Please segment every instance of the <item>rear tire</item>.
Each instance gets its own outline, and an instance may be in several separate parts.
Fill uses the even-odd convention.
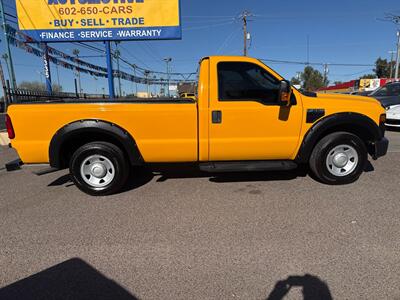
[[[357,181],[363,172],[365,168],[368,158],[368,153],[364,142],[357,136],[353,134],[345,132],[336,132],[328,135],[319,141],[312,152],[309,163],[312,172],[316,179],[326,184],[335,185],[348,184]]]
[[[72,180],[80,190],[90,195],[97,196],[101,196],[113,194],[121,190],[125,184],[129,174],[129,168],[125,158],[124,154],[120,148],[113,144],[105,142],[94,142],[82,146],[74,153],[70,161],[70,171]]]

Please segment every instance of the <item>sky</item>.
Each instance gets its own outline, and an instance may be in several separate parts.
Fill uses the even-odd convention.
[[[248,25],[248,29],[252,37],[249,56],[263,59],[306,62],[309,55],[309,62],[343,64],[373,64],[378,57],[390,59],[389,51],[396,49],[396,26],[389,22],[381,21],[387,12],[400,15],[400,2],[396,0],[346,0],[326,1],[320,0],[296,1],[292,0],[282,1],[258,0],[235,1],[221,0],[205,0],[199,1],[181,0],[181,13],[183,33],[183,40],[167,41],[131,41],[122,43],[120,49],[123,58],[139,66],[156,71],[166,71],[166,66],[163,58],[172,57],[172,72],[196,72],[201,57],[212,55],[243,55],[243,41],[242,24],[238,17],[245,9],[253,14]],[[13,57],[16,71],[17,82],[28,81],[43,81],[43,67],[41,59],[16,48],[12,48]],[[338,67],[330,66],[329,71],[329,81],[349,81],[367,73],[372,73],[373,67]],[[74,91],[74,75],[72,71],[52,66],[51,70],[54,83],[60,83],[66,91]],[[82,74],[82,87],[86,93],[101,93],[108,90],[106,79],[98,79]],[[267,63],[288,80],[304,69],[302,65],[279,63]],[[76,44],[64,43],[54,43],[49,45],[70,54],[75,47],[81,50],[80,56],[98,56],[99,53],[81,47]],[[15,0],[4,0],[6,12],[15,14]],[[95,64],[106,66],[105,57],[89,57],[84,59]],[[127,81],[122,81],[122,88],[125,93],[132,93],[135,85]],[[121,70],[131,73],[131,67],[122,63]],[[99,42],[94,42],[93,45],[100,48],[105,47]],[[4,43],[1,41],[1,52],[5,52]],[[2,59],[2,66],[6,71],[6,65]],[[322,65],[315,68],[322,70]]]

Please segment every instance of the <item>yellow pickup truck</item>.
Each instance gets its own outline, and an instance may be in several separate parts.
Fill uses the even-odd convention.
[[[214,56],[201,59],[196,99],[179,99],[114,101],[17,104],[8,107],[7,127],[13,147],[17,150],[22,162],[31,164],[46,163],[57,169],[69,168],[72,179],[78,188],[91,195],[104,195],[117,192],[125,185],[131,166],[161,163],[197,163],[202,171],[219,172],[289,170],[308,164],[311,171],[320,182],[328,184],[345,184],[357,181],[364,169],[370,154],[374,160],[387,153],[388,141],[384,136],[385,111],[378,101],[365,97],[338,95],[323,95],[301,92],[291,87],[288,81],[257,59],[245,57]]]

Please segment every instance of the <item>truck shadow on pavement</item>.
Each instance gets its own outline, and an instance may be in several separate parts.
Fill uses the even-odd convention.
[[[279,281],[276,283],[274,288],[269,295],[266,300],[282,300],[289,293],[292,288],[302,288],[303,300],[333,300],[331,293],[327,284],[319,278],[309,274],[302,276],[289,276],[287,279]]]
[[[309,176],[316,180],[309,171],[308,166],[299,166],[296,170],[287,171],[246,172],[218,173],[209,173],[200,171],[197,165],[186,164],[184,165],[160,165],[148,167],[137,167],[132,170],[126,185],[118,194],[127,192],[138,188],[147,184],[157,177],[156,182],[165,182],[169,180],[176,179],[201,178],[208,178],[210,182],[217,183],[254,182],[273,181],[284,181],[293,180],[300,177],[305,177]],[[71,180],[69,174],[65,174],[47,185],[50,187],[61,186],[70,187],[74,185]],[[373,165],[368,161],[364,171],[369,172],[375,171]]]
[[[78,258],[74,258],[28,277],[0,289],[0,299],[4,300],[27,299],[53,299],[61,300],[72,299],[76,300],[91,299],[111,299],[136,300],[137,298],[114,281],[106,277],[97,270],[84,261]]]

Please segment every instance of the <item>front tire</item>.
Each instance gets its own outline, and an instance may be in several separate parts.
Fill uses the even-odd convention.
[[[363,172],[368,159],[368,153],[364,142],[357,136],[353,134],[345,132],[336,132],[328,135],[319,141],[312,152],[310,159],[310,168],[315,177],[323,183],[333,185],[348,184],[357,181]]]
[[[70,161],[70,169],[71,177],[76,186],[82,191],[90,195],[97,196],[101,196],[113,194],[121,190],[125,184],[129,174],[129,169],[124,154],[120,148],[113,144],[105,142],[94,142],[82,146],[74,153]]]

